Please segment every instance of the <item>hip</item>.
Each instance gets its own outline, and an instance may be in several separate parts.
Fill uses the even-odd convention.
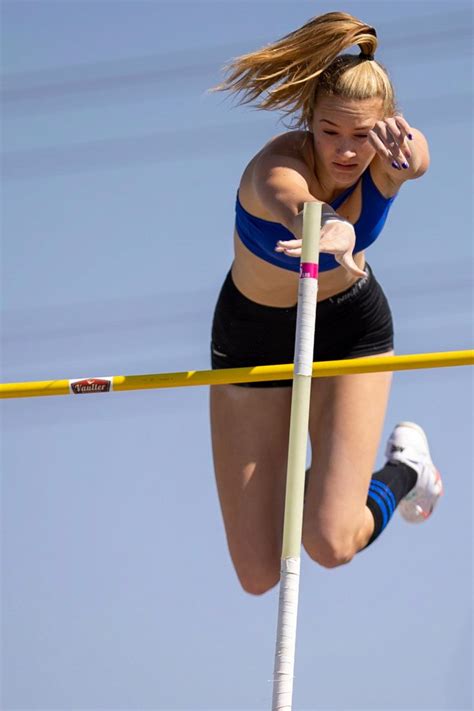
[[[218,297],[212,324],[211,359],[213,368],[224,368],[293,363],[297,306],[277,307],[259,304],[244,296],[237,288],[229,271]],[[314,361],[335,360],[381,354],[393,350],[393,321],[388,301],[370,266],[365,264],[366,276],[342,292],[317,303],[314,349]],[[257,387],[267,387],[273,384],[268,382],[251,384]],[[284,385],[286,381],[278,381],[273,386]]]

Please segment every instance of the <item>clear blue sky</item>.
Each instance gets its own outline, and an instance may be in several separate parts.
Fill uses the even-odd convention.
[[[472,348],[472,12],[470,2],[285,2],[35,1],[2,2],[3,148],[2,241],[2,382],[209,368],[209,326],[217,293],[232,258],[233,204],[241,171],[265,140],[284,129],[276,115],[257,112],[205,91],[219,80],[219,69],[228,59],[281,36],[316,14],[336,9],[349,11],[377,27],[380,43],[378,58],[388,66],[406,119],[428,136],[433,164],[423,179],[404,185],[384,232],[367,256],[392,303],[398,354]],[[93,396],[7,400],[2,407],[1,707],[6,710],[262,710],[270,707],[278,590],[256,598],[240,590],[227,551],[211,463],[207,387]],[[456,710],[472,708],[472,375],[467,367],[396,374],[383,439],[401,418],[419,422],[429,434],[433,456],[445,479],[446,495],[429,523],[415,528],[396,516],[377,544],[340,570],[322,570],[303,553],[294,698],[295,710]]]

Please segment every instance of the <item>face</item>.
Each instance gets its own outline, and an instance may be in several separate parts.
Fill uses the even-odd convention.
[[[317,99],[311,128],[313,132],[318,166],[334,183],[351,184],[360,176],[370,163],[376,152],[368,140],[368,132],[383,116],[381,99],[349,100],[338,97],[321,96]]]

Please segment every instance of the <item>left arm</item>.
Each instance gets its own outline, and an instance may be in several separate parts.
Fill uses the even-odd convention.
[[[409,143],[409,147],[411,155],[407,162],[410,168],[405,170],[404,171],[406,179],[415,179],[422,176],[429,169],[430,160],[429,147],[426,138],[419,130],[412,128],[411,131],[413,138]]]
[[[399,186],[407,180],[415,179],[421,176],[427,171],[430,162],[429,149],[427,141],[423,134],[418,130],[410,126],[403,116],[397,115],[377,122],[374,127],[369,133],[369,141],[376,150],[381,162],[386,168],[387,175],[395,186]]]

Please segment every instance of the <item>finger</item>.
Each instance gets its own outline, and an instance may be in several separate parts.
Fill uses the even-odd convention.
[[[402,170],[402,165],[405,159],[400,160],[399,150],[397,145],[397,152],[393,153],[390,147],[387,146],[384,141],[388,142],[388,138],[381,139],[375,130],[372,130],[369,134],[371,145],[378,151],[376,152],[396,169]],[[382,133],[387,136],[386,128]]]
[[[392,153],[395,157],[395,160],[401,164],[403,168],[409,167],[408,161],[411,157],[411,153],[406,143],[405,130],[403,127],[398,125],[395,117],[390,117],[386,119],[386,124],[388,128],[388,139],[391,146]]]
[[[366,273],[358,267],[354,260],[352,254],[349,252],[347,252],[342,255],[335,255],[336,260],[348,271],[356,276],[365,277]]]
[[[397,115],[394,118],[403,136],[402,150],[406,158],[409,160],[412,158],[412,152],[409,145],[412,140],[413,142],[413,130],[406,120],[401,116]]]
[[[343,252],[342,250],[346,248],[345,245],[343,248],[339,249],[332,244],[327,245],[323,243],[320,243],[320,247],[319,252],[322,253],[331,254],[336,257],[336,254],[342,254]]]
[[[277,243],[277,247],[284,247],[284,248],[288,247],[293,248],[302,246],[302,240],[291,240],[285,241],[279,240]]]
[[[401,149],[403,144],[404,138],[402,133],[392,117],[385,119],[384,126],[385,144],[389,150],[394,161],[404,168],[409,167],[406,162],[406,158]]]
[[[404,117],[400,114],[398,114],[394,117],[399,127],[403,130],[404,134],[409,140],[413,140],[413,131],[411,127]]]
[[[375,131],[376,130],[371,130],[368,135],[369,135],[369,139],[372,145],[377,151],[379,155],[387,161],[392,162],[393,159],[391,153],[388,149],[384,142]]]
[[[288,241],[279,241],[276,246],[274,250],[279,253],[284,253],[290,256],[299,256],[301,253],[302,244],[302,240],[290,240]]]
[[[390,132],[389,132],[387,124],[383,121],[379,121],[369,133],[369,135],[372,139],[372,143],[381,154],[382,156],[391,161],[396,159],[396,156],[392,154],[391,146],[393,145],[394,139]]]
[[[398,125],[394,117],[388,117],[385,121],[386,127],[387,125],[388,130],[392,137],[397,143],[401,143],[403,139],[403,133],[401,129]]]

